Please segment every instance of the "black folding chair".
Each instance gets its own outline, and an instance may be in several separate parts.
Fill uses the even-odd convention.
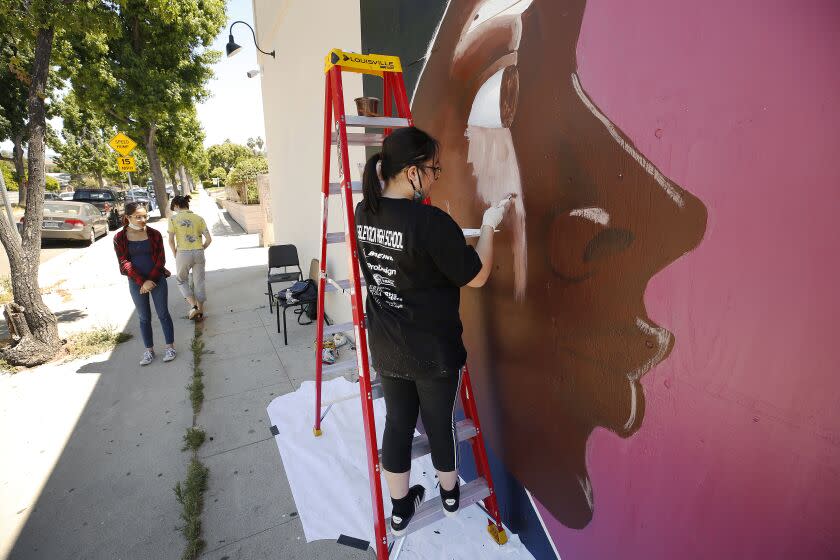
[[[298,315],[298,322],[303,325],[307,325],[313,322],[301,323],[301,318],[305,312],[304,305],[311,304],[317,304],[317,292],[314,299],[305,299],[292,302],[288,302],[281,292],[274,296],[274,304],[278,311],[276,319],[277,323],[277,332],[280,333],[280,310],[282,309],[284,344],[288,346],[288,336],[286,316],[287,308],[296,307],[295,314]],[[320,271],[319,262],[316,258],[311,260],[309,272],[309,277],[317,287]]]
[[[270,313],[273,312],[273,307],[277,304],[272,287],[272,284],[280,282],[292,282],[299,281],[303,279],[302,271],[300,267],[297,250],[294,245],[276,245],[268,247],[268,263],[267,282]],[[290,268],[297,268],[297,272],[289,271]],[[282,269],[282,272],[271,272],[276,269]]]

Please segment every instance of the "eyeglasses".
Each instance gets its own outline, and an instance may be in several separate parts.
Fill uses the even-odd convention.
[[[440,175],[441,175],[442,169],[440,166],[432,166],[422,165],[418,167],[421,167],[427,169],[429,169],[433,171],[433,176],[435,180],[439,179]]]

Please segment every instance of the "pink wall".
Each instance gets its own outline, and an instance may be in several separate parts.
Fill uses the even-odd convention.
[[[629,440],[599,429],[590,439],[587,460],[597,497],[593,522],[580,532],[546,519],[562,559],[789,558],[840,559],[840,344],[837,321],[840,316],[840,238],[837,221],[840,204],[840,4],[834,0],[648,0],[644,2],[589,0],[577,51],[581,84],[602,110],[663,173],[701,199],[709,210],[705,240],[689,255],[666,268],[651,281],[645,297],[650,318],[674,331],[677,343],[670,357],[642,380],[648,401],[643,427]]]

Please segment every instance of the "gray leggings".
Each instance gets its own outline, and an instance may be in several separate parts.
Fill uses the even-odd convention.
[[[203,249],[189,250],[182,250],[178,249],[176,256],[176,277],[179,290],[184,298],[194,297],[198,302],[202,302],[206,301],[205,287],[205,257]],[[189,281],[189,271],[192,270],[193,281],[191,287]]]

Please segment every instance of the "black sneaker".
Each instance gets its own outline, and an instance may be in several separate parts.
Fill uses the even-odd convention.
[[[391,529],[394,536],[400,536],[404,534],[411,519],[419,506],[423,501],[425,490],[422,485],[415,485],[410,488],[408,494],[403,498],[396,500],[392,499],[393,507],[391,521]]]
[[[456,486],[452,490],[448,491],[444,490],[441,486],[440,491],[440,495],[444,512],[446,516],[450,516],[451,517],[456,515],[459,508],[460,490],[459,482],[456,482]]]

